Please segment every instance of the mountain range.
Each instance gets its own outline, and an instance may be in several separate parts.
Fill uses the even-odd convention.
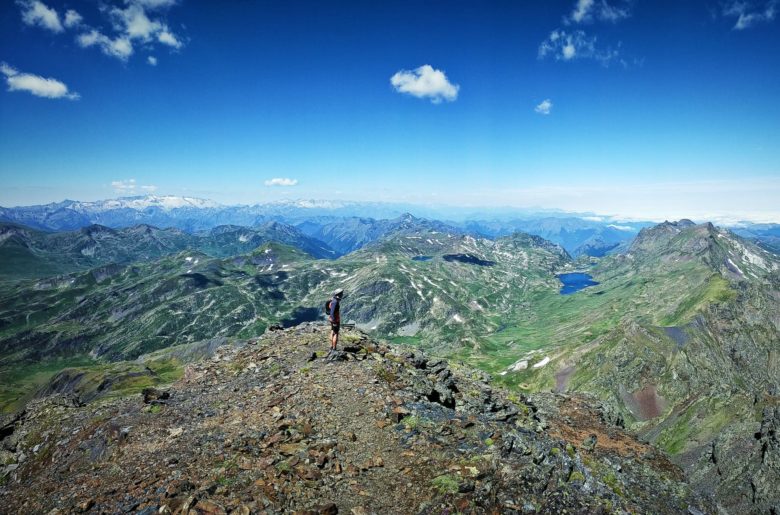
[[[561,244],[521,231],[502,236],[519,222],[468,224],[420,219],[408,214],[389,220],[318,215],[293,225],[274,221],[251,227],[225,225],[194,233],[146,226],[118,229],[94,225],[66,233],[48,233],[14,224],[4,224],[0,244],[5,281],[0,284],[0,394],[6,410],[20,406],[38,392],[60,391],[75,379],[93,385],[90,396],[126,389],[131,377],[151,377],[139,360],[168,378],[183,366],[181,354],[166,354],[167,349],[202,346],[209,341],[252,338],[274,328],[323,319],[322,304],[336,287],[346,289],[342,317],[378,339],[427,351],[490,372],[493,382],[521,394],[553,390],[561,395],[584,394],[608,406],[606,417],[663,451],[686,472],[688,484],[727,513],[766,512],[777,503],[780,446],[777,439],[780,365],[780,258],[766,242],[756,241],[758,228],[746,238],[729,229],[684,220],[640,227],[634,238],[620,242],[612,249],[574,258]],[[596,283],[571,295],[561,295],[561,273],[587,273]],[[608,232],[587,224],[568,219],[535,222],[534,229],[560,235],[562,227]],[[72,371],[56,380],[53,375],[69,366]],[[111,375],[129,378],[113,385]]]
[[[293,226],[277,222],[267,222],[255,227],[246,227],[223,225],[201,233],[191,234],[174,228],[160,229],[145,224],[120,229],[94,224],[71,231],[52,233],[33,229],[20,225],[0,222],[0,257],[5,262],[0,272],[0,279],[31,277],[41,277],[88,269],[106,264],[120,264],[138,261],[149,261],[169,254],[187,249],[199,250],[215,257],[222,257],[249,252],[266,242],[274,241],[294,246],[316,258],[335,258],[338,254],[325,243],[307,236]]]
[[[125,228],[143,224],[163,228],[177,228],[190,233],[204,232],[222,225],[254,227],[269,221],[276,221],[299,227],[306,234],[322,241],[341,254],[347,253],[393,230],[391,219],[398,219],[409,213],[431,220],[442,220],[454,230],[489,238],[505,236],[517,231],[541,236],[562,246],[572,255],[602,256],[608,253],[623,251],[641,228],[655,225],[651,222],[623,220],[586,213],[579,214],[542,210],[524,210],[513,208],[476,209],[463,207],[427,206],[409,204],[315,200],[279,201],[252,205],[230,206],[199,198],[148,195],[89,202],[82,202],[69,200],[45,205],[5,208],[0,206],[0,221],[11,222],[44,231],[71,231],[95,224],[115,228]],[[777,237],[780,225],[742,222],[732,227],[739,234],[777,250]]]

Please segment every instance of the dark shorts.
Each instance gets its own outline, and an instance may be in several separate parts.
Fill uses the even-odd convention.
[[[331,323],[331,326],[332,332],[338,334],[340,329],[340,324],[335,324]]]

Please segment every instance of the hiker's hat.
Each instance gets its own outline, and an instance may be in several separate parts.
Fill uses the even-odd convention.
[[[333,294],[334,296],[338,296],[343,295],[344,290],[341,288],[337,289],[336,289]]]

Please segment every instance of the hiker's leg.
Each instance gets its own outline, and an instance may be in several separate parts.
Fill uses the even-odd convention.
[[[338,342],[339,337],[339,333],[338,331],[334,333],[333,349],[336,350]]]

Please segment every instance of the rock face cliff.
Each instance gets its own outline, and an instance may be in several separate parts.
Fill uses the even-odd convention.
[[[621,430],[618,416],[584,396],[544,394],[522,398],[491,387],[482,373],[405,348],[380,345],[358,331],[344,331],[341,351],[326,357],[327,327],[306,324],[273,332],[241,345],[220,347],[212,357],[188,366],[184,378],[164,390],[148,390],[142,395],[83,405],[77,397],[52,396],[29,403],[26,410],[6,420],[0,429],[3,464],[0,503],[8,513],[125,513],[370,513],[708,513],[709,507],[690,492],[679,469],[661,454]]]

